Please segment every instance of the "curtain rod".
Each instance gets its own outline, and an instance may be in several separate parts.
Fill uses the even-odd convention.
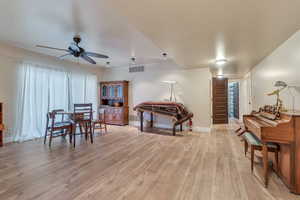
[[[19,64],[23,64],[23,63],[27,64],[38,65],[39,67],[51,69],[55,69],[59,71],[76,72],[82,72],[90,74],[97,75],[95,72],[87,72],[86,70],[79,68],[73,68],[72,70],[72,63],[67,63],[68,66],[59,65],[59,63],[56,64],[58,65],[52,64],[45,64],[46,60],[45,62],[31,59],[14,57],[12,56],[0,54],[0,57],[15,62]],[[77,67],[83,67],[83,65],[73,63]]]

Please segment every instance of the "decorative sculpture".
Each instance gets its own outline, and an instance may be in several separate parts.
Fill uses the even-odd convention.
[[[278,81],[275,83],[275,87],[279,87],[280,88],[272,92],[267,94],[269,96],[276,95],[276,107],[280,109],[279,110],[284,112],[288,110],[283,107],[283,102],[280,98],[280,92],[282,92],[287,86],[288,85],[284,82],[282,81]]]

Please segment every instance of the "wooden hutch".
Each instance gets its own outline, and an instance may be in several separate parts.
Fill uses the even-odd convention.
[[[0,103],[0,147],[4,146],[3,145],[3,139],[4,141],[3,136],[4,127],[3,122],[3,103]]]
[[[106,82],[100,82],[100,108],[104,108],[105,110],[105,119],[107,124],[118,125],[128,125],[129,117],[128,96],[128,86],[129,82],[127,81],[110,81]]]

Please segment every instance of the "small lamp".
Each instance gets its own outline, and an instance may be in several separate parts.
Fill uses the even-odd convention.
[[[283,87],[284,88],[288,86],[285,82],[281,81],[276,81],[274,86],[277,87]]]
[[[178,82],[172,80],[168,81],[170,80],[167,80],[162,82],[166,83],[170,85],[170,96],[169,100],[172,101],[173,101],[173,96],[176,103],[176,100],[177,102],[176,97],[174,89],[174,85]]]

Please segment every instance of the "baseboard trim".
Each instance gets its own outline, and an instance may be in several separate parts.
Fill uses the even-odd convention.
[[[211,129],[210,127],[203,127],[195,126],[197,127],[193,127],[193,131],[195,132],[199,132],[210,133]]]
[[[13,137],[11,136],[7,136],[5,137],[4,135],[4,144],[12,143],[13,141]]]
[[[206,133],[210,133],[211,129],[210,127],[203,127],[197,126],[193,126],[193,132]],[[171,129],[172,127],[172,126],[168,124],[154,123],[154,127],[158,128],[162,128]],[[130,121],[129,124],[131,126],[139,127],[140,126],[140,122],[138,121]],[[187,130],[190,128],[188,127],[183,126],[183,130]],[[179,131],[179,127],[178,125],[178,129]]]

